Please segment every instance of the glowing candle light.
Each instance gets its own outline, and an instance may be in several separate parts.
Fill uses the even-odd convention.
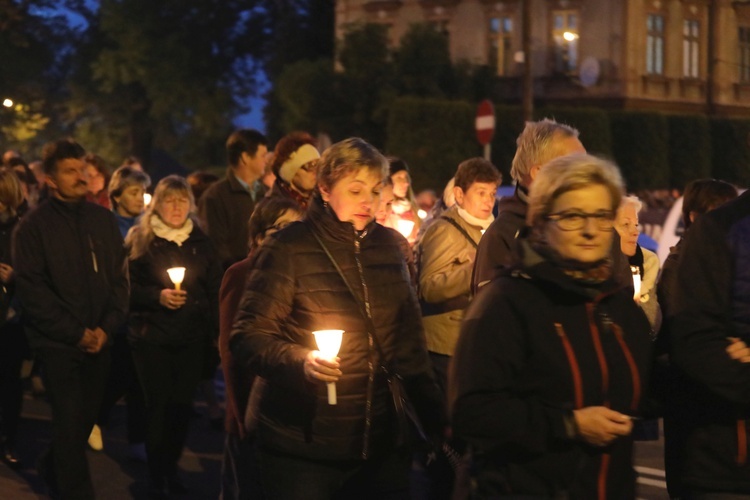
[[[321,330],[312,332],[315,338],[319,350],[323,356],[330,361],[334,361],[339,351],[343,336],[343,330]],[[328,398],[329,405],[337,405],[337,400],[335,382],[327,382]]]
[[[414,221],[399,219],[396,224],[396,228],[398,232],[402,234],[407,239],[411,234],[414,227],[415,223]]]
[[[175,267],[166,270],[171,280],[175,286],[175,290],[180,290],[180,286],[184,279],[186,269],[183,267]]]
[[[631,271],[632,275],[634,290],[634,299],[637,303],[640,301],[641,283],[641,277],[639,268],[636,266],[630,266]]]

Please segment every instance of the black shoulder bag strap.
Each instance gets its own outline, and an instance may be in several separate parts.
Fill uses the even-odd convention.
[[[401,431],[400,441],[406,439],[410,429],[415,433],[417,438],[424,442],[428,442],[427,436],[422,426],[419,418],[403,386],[402,378],[397,373],[386,366],[387,362],[376,334],[370,311],[361,301],[337,262],[315,230],[311,228],[311,232],[323,250],[346,285],[358,306],[359,310],[365,321],[366,327],[381,360],[381,368],[386,375],[388,381]]]
[[[478,245],[472,238],[464,228],[459,225],[456,221],[451,218],[445,216],[441,216],[441,219],[445,220],[453,225],[458,231],[462,233],[464,237],[468,240],[475,249],[477,249]]]

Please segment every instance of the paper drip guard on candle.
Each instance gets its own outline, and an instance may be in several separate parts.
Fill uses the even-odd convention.
[[[343,336],[344,330],[320,330],[312,332],[315,338],[318,349],[325,358],[331,361],[335,360],[341,345]],[[337,400],[335,382],[327,382],[328,398],[329,405],[337,405]]]
[[[183,267],[175,267],[166,270],[170,278],[174,285],[176,290],[180,290],[180,286],[184,279],[186,269]]]

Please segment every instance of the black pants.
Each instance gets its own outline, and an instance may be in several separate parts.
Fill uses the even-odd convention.
[[[52,476],[47,478],[55,483],[61,499],[94,499],[94,494],[86,454],[87,439],[96,420],[110,364],[110,347],[105,347],[97,354],[88,354],[71,348],[43,348],[38,350],[38,356],[44,366],[43,375],[52,414],[52,444],[48,456],[47,465]]]
[[[112,367],[107,382],[97,422],[101,427],[106,427],[113,406],[125,395],[127,404],[127,436],[129,444],[146,442],[146,412],[143,392],[137,376],[130,345],[124,332],[119,332],[114,338],[112,349]]]
[[[180,346],[162,346],[140,341],[133,345],[133,357],[138,375],[143,389],[146,403],[147,424],[146,447],[150,482],[156,483],[175,474],[178,462],[187,437],[193,398],[202,372],[205,345],[202,341]]]
[[[259,500],[263,498],[255,450],[254,440],[250,437],[241,440],[237,434],[227,433],[222,464],[221,494],[220,500]]]
[[[448,377],[449,369],[452,357],[444,354],[440,354],[429,351],[429,355],[436,381],[444,397],[447,393]]]
[[[0,330],[0,438],[13,448],[16,443],[19,423],[22,406],[23,385],[20,372],[23,361],[28,355],[28,348],[22,326],[16,323],[6,323]]]
[[[377,459],[365,460],[337,461],[308,460],[297,457],[264,450],[258,447],[256,451],[264,497],[268,499],[281,500],[342,500],[355,498],[366,500],[406,500],[410,499],[409,488],[409,474],[411,459],[411,452],[407,450],[395,451],[390,455]]]

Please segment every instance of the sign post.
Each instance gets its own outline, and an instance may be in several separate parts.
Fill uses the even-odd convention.
[[[483,100],[478,107],[475,122],[475,128],[478,142],[484,147],[484,158],[489,162],[491,155],[491,141],[494,135],[495,127],[495,116],[493,104],[490,100]]]

